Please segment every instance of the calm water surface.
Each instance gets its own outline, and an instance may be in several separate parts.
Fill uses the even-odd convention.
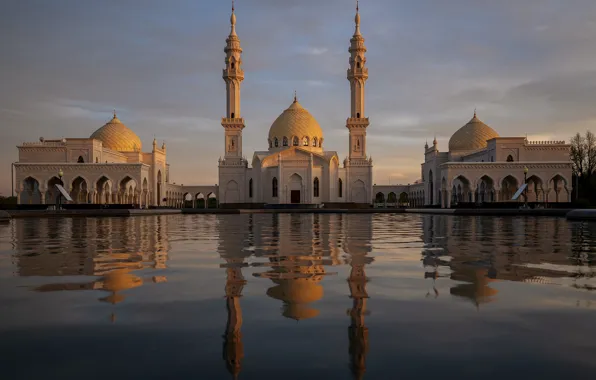
[[[596,370],[596,226],[557,219],[431,216],[411,215],[258,214],[252,215],[201,215],[122,218],[24,219],[0,225],[0,372],[5,379],[99,379],[114,378],[175,379],[375,379],[452,377],[493,379],[514,378],[592,378]]]

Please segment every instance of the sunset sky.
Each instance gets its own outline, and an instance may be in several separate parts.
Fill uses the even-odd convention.
[[[17,160],[17,145],[25,141],[67,137],[88,137],[110,119],[115,108],[120,119],[140,136],[145,151],[150,150],[153,137],[167,142],[172,182],[187,184],[216,184],[217,161],[225,149],[220,118],[225,115],[225,89],[222,74],[225,40],[229,32],[230,0],[11,0],[4,2],[0,14],[0,148],[0,193],[10,195],[10,163]],[[374,160],[374,183],[409,183],[419,178],[425,140],[431,141],[436,134],[440,150],[446,149],[449,137],[471,118],[476,107],[480,118],[503,136],[527,136],[531,139],[567,140],[576,132],[596,128],[596,0],[361,0],[360,7],[370,75],[367,85],[368,151]],[[355,0],[236,0],[237,32],[242,42],[245,79],[242,90],[242,114],[246,122],[243,151],[249,160],[255,150],[267,150],[267,133],[274,120],[292,102],[294,92],[323,128],[325,149],[337,151],[342,160],[347,154],[347,130],[344,123],[349,115],[348,48],[354,29]]]

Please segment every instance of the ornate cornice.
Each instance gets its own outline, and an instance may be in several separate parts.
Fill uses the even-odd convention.
[[[57,172],[61,170],[66,171],[96,172],[97,171],[123,171],[138,170],[151,167],[149,165],[141,163],[125,163],[121,164],[117,163],[108,164],[96,163],[50,163],[46,164],[40,163],[14,163],[15,169],[27,172],[40,171],[53,171]]]
[[[480,163],[468,163],[448,162],[440,165],[440,168],[445,169],[462,169],[475,170],[482,169],[480,170],[501,169],[516,169],[521,170],[525,167],[531,170],[534,169],[570,169],[573,163],[569,162],[516,162],[488,163],[484,162]]]

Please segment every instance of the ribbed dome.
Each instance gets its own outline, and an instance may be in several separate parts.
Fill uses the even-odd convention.
[[[96,139],[102,141],[104,147],[115,151],[124,152],[140,152],[142,148],[142,144],[140,138],[130,129],[123,124],[114,113],[114,117],[106,124],[94,132],[91,136],[92,139]]]
[[[317,148],[323,137],[323,133],[321,128],[315,118],[304,108],[300,104],[296,99],[290,107],[283,112],[275,121],[272,125],[269,131],[269,140],[271,146],[277,137],[279,143],[279,147],[283,147],[283,139],[285,136],[288,140],[288,146],[292,146],[292,138],[296,136],[299,140],[299,146],[304,146],[303,141],[304,137],[308,137],[309,146],[313,147],[313,141],[316,137]]]
[[[465,125],[453,134],[449,141],[449,151],[469,151],[482,149],[487,146],[487,140],[497,137],[499,137],[498,133],[490,127],[478,119],[475,113],[473,118]]]

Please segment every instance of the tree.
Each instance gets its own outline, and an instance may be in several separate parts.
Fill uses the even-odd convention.
[[[589,177],[593,174],[596,169],[596,136],[591,131],[587,131],[585,137],[584,141],[585,145],[585,168],[587,176]]]
[[[584,174],[585,152],[585,139],[579,132],[574,136],[570,140],[571,147],[570,156],[573,166],[573,171],[575,175],[580,175],[580,176]]]

